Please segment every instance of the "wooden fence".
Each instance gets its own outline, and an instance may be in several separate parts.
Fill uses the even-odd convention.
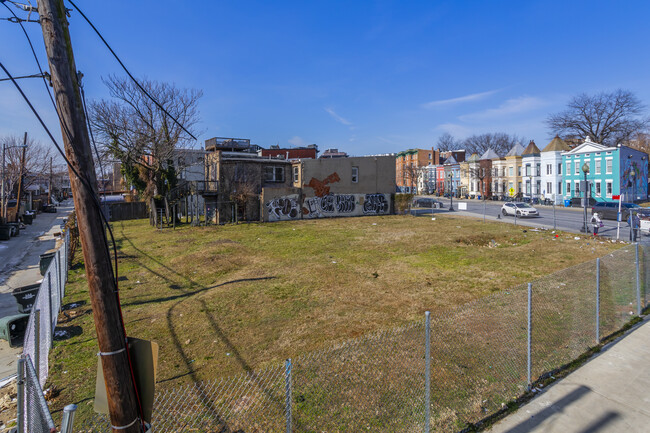
[[[116,221],[147,218],[149,218],[147,202],[118,202],[116,203],[103,203],[102,206],[104,213],[109,221]]]

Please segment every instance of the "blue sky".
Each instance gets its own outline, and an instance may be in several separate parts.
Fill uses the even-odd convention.
[[[445,131],[459,138],[481,132],[508,132],[545,144],[551,139],[543,122],[548,113],[560,111],[573,94],[622,88],[632,90],[646,103],[650,103],[649,57],[650,31],[647,25],[650,1],[411,1],[407,2],[325,1],[268,2],[232,1],[187,2],[181,1],[80,1],[76,2],[92,20],[135,75],[202,90],[199,146],[207,138],[218,136],[249,138],[260,146],[318,144],[321,151],[333,146],[354,155],[394,152],[413,147],[431,147]],[[101,76],[122,71],[80,16],[72,11],[70,25],[77,66],[84,74],[87,98],[107,98]],[[0,82],[0,135],[28,133],[46,143],[46,137],[10,83]],[[13,74],[20,75],[37,72],[19,25],[0,20],[0,59]],[[33,79],[20,81],[59,139],[58,125],[41,83]],[[42,61],[46,65],[39,24],[26,24]],[[10,16],[3,7],[0,17]]]

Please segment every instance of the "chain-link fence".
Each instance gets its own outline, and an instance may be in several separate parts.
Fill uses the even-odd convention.
[[[30,357],[33,361],[37,370],[41,386],[45,384],[48,374],[48,359],[49,351],[52,346],[53,337],[58,315],[62,305],[62,300],[65,294],[65,285],[67,281],[70,234],[66,231],[63,245],[55,252],[40,285],[36,299],[32,307],[25,335],[23,347],[23,354]]]
[[[459,431],[488,417],[535,386],[538,380],[548,377],[620,328],[646,306],[645,283],[650,277],[650,258],[634,245],[628,245],[600,259],[581,264],[445,312],[425,316],[423,321],[340,344],[323,351],[302,356],[262,371],[158,392],[154,406],[153,432],[321,432],[378,431],[402,432]],[[74,431],[85,433],[110,431],[106,417],[95,415],[91,419],[81,420]]]
[[[58,316],[65,293],[65,286],[68,274],[70,235],[66,229],[63,244],[52,256],[31,309],[23,345],[23,354],[19,360],[17,378],[18,387],[17,406],[18,432],[51,432],[54,426],[42,389],[48,376],[48,356],[51,348]]]

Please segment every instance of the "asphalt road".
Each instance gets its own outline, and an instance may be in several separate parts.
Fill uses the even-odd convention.
[[[517,218],[516,223],[522,225],[535,227],[554,228],[569,232],[580,233],[583,226],[584,214],[582,209],[556,206],[554,211],[552,206],[536,206],[539,212],[539,217],[523,218]],[[453,204],[456,214],[478,217],[485,215],[486,220],[498,221],[515,224],[514,216],[501,216],[501,208],[504,202],[494,201],[464,200],[454,200]],[[612,220],[603,220],[604,226],[599,231],[599,236],[616,239],[617,233],[617,222]],[[630,231],[626,222],[621,222],[619,239],[628,241]],[[444,203],[444,209],[435,209],[433,213],[444,213],[449,212],[450,199],[436,198]],[[412,213],[418,215],[431,215],[432,210],[427,208],[413,208]],[[650,236],[642,234],[638,240],[642,242],[650,242]],[[467,204],[467,210],[459,210],[458,203],[463,203]],[[588,222],[591,218],[591,209],[588,208],[587,218]],[[589,231],[593,228],[589,224]]]

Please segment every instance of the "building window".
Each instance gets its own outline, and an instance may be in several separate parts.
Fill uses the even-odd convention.
[[[595,174],[601,174],[601,159],[596,159],[595,162]]]
[[[539,163],[537,164],[536,165],[536,176],[540,176],[541,174],[541,164]]]
[[[567,174],[570,174],[571,172],[571,163],[569,162],[567,162],[566,166],[566,170]]]
[[[606,161],[606,174],[612,174],[613,162],[614,161],[610,158],[609,157]]]
[[[562,195],[561,194],[562,182],[558,182],[558,190],[557,188],[558,194]]]
[[[520,182],[518,182],[518,191],[517,191],[518,193],[522,192],[522,183]]]
[[[430,152],[428,155],[428,158],[429,160],[432,159],[432,156]]]
[[[562,173],[562,164],[560,163],[558,163],[558,173],[556,174],[561,175]]]
[[[354,166],[352,168],[352,174],[351,179],[352,183],[357,183],[358,181],[358,167]]]
[[[571,183],[572,182],[568,181],[566,183],[566,189],[565,194],[566,196],[570,196],[571,194]]]
[[[601,195],[601,181],[596,181],[595,184],[595,193],[596,197],[600,197]]]
[[[580,163],[579,161],[575,161],[574,166],[575,164],[575,169],[574,174],[579,175],[580,173]]]
[[[517,166],[517,175],[520,176],[521,176],[522,171],[522,167],[521,166]]]
[[[606,194],[607,198],[611,198],[612,196],[612,182],[613,181],[610,180],[606,181]]]
[[[514,170],[513,166],[509,166],[509,176],[513,176],[514,174]]]
[[[525,169],[526,176],[530,176],[531,174],[531,168],[530,164],[526,164]]]
[[[265,182],[284,182],[284,167],[280,166],[265,166],[264,169],[264,178]]]
[[[299,181],[299,168],[298,166],[294,166],[293,169],[293,182],[296,183]]]
[[[574,191],[576,196],[580,194],[580,181],[575,181],[575,191]]]
[[[546,171],[547,173],[545,174],[549,175],[552,175],[552,164],[547,164],[546,167]]]
[[[539,195],[540,194],[541,186],[541,182],[542,181],[538,180],[536,182],[536,187],[535,194]]]
[[[552,194],[552,182],[547,182],[547,189],[546,194]]]

